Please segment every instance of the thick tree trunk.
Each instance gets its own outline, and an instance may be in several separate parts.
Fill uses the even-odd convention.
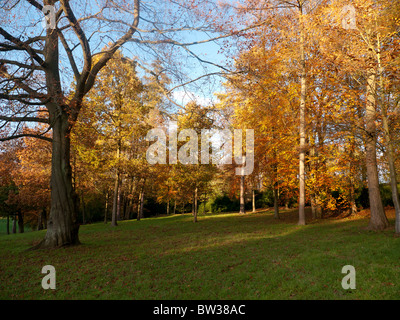
[[[238,213],[242,214],[245,214],[245,177],[246,176],[242,175],[240,177],[240,212]]]
[[[299,133],[300,137],[299,154],[299,218],[298,225],[306,225],[305,216],[305,162],[306,142],[305,119],[306,97],[307,84],[306,83],[306,73],[305,50],[305,40],[303,26],[303,17],[302,8],[300,8],[300,29],[301,27],[300,36],[300,53],[301,75],[301,88],[299,120]]]
[[[53,248],[80,244],[78,233],[79,229],[78,216],[78,200],[72,185],[72,172],[70,164],[70,124],[66,115],[63,113],[57,115],[53,125],[52,161],[51,184],[51,206],[49,218],[47,222],[47,231],[44,240],[33,249],[40,248]]]
[[[24,226],[23,215],[21,209],[19,209],[18,212],[18,225],[19,233],[24,233]]]
[[[51,208],[49,218],[47,225],[47,232],[44,241],[40,247],[47,247],[51,248],[72,245],[80,244],[78,236],[79,225],[77,217],[77,198],[72,187],[71,170],[69,160],[70,142],[64,130],[58,130],[53,127],[53,145],[52,166],[51,189]]]
[[[167,215],[171,214],[170,213],[170,201],[168,198],[167,205]]]
[[[45,105],[50,114],[50,122],[52,125],[52,159],[50,189],[51,189],[51,205],[45,238],[36,246],[31,249],[46,248],[55,248],[80,244],[78,233],[79,229],[78,214],[78,198],[73,188],[72,179],[72,169],[70,163],[70,132],[74,123],[77,114],[72,112],[77,110],[69,106],[63,105],[64,101],[61,85],[59,67],[58,33],[51,29],[46,29],[46,41],[44,49],[44,53],[46,65],[45,72],[48,95],[52,100]]]
[[[366,112],[365,116],[366,128],[366,162],[368,181],[368,187],[369,197],[371,216],[368,228],[374,230],[381,230],[389,226],[383,207],[379,186],[379,180],[377,167],[376,150],[377,137],[375,120],[376,122],[376,77],[374,68],[370,67],[368,71],[366,100]]]
[[[34,248],[55,248],[65,246],[76,245],[80,244],[78,234],[79,227],[78,218],[77,197],[72,187],[72,173],[70,163],[70,143],[69,132],[66,130],[69,125],[68,121],[65,116],[60,115],[55,122],[53,129],[53,144],[52,161],[51,180],[50,184],[51,188],[51,206],[49,219],[47,222],[47,231],[44,240]]]

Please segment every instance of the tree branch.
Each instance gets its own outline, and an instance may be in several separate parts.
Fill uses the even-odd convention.
[[[44,140],[49,142],[53,142],[53,139],[51,138],[39,135],[31,134],[20,134],[18,135],[14,135],[9,137],[1,138],[0,137],[0,142],[4,142],[7,141],[21,138],[26,137],[30,137],[39,139]]]
[[[20,117],[10,116],[12,117],[5,116],[1,116],[0,114],[0,120],[11,122],[30,122],[47,123],[47,124],[49,123],[49,119],[36,117],[27,117],[29,116]]]
[[[7,40],[11,42],[18,47],[24,50],[35,60],[44,68],[46,67],[46,63],[41,59],[35,51],[34,49],[33,49],[27,44],[14,37],[2,28],[0,26],[0,35],[1,35]]]
[[[98,73],[106,64],[112,57],[115,52],[124,44],[130,40],[137,29],[139,24],[140,16],[140,0],[134,0],[134,19],[131,26],[125,35],[124,35],[119,39],[112,44],[108,50],[100,53],[101,57],[97,63],[93,67],[86,82],[84,93],[85,94],[91,89],[94,84],[95,79]]]

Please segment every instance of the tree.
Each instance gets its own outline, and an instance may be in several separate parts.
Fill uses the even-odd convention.
[[[307,150],[306,137],[306,122],[307,84],[307,52],[311,37],[309,34],[312,29],[312,17],[316,11],[316,8],[320,5],[319,1],[305,0],[287,1],[279,0],[259,1],[247,0],[243,6],[239,8],[239,13],[250,17],[250,23],[257,23],[264,22],[256,32],[252,31],[249,36],[251,38],[257,37],[263,39],[262,43],[264,47],[268,47],[271,43],[275,44],[278,37],[285,39],[284,43],[286,47],[285,54],[290,55],[291,61],[295,61],[294,67],[298,73],[299,85],[300,85],[298,99],[299,111],[298,115],[299,145],[299,195],[298,199],[299,203],[299,225],[305,225],[306,183],[306,154]],[[282,24],[283,20],[286,24],[286,26]],[[268,23],[268,27],[264,26]]]
[[[6,20],[0,29],[0,50],[3,54],[0,59],[0,80],[2,84],[0,91],[0,98],[4,107],[0,120],[4,122],[1,141],[29,136],[52,142],[51,208],[47,232],[44,240],[35,248],[48,248],[79,244],[78,201],[72,182],[71,153],[71,133],[83,106],[84,98],[94,85],[98,74],[121,47],[129,43],[134,50],[144,48],[144,57],[151,55],[148,46],[157,45],[161,48],[180,48],[188,54],[195,57],[194,53],[186,48],[193,43],[184,45],[175,38],[177,33],[191,29],[198,32],[213,31],[210,26],[201,21],[189,20],[188,14],[195,8],[206,7],[208,3],[161,2],[141,7],[140,0],[129,2],[122,0],[100,3],[98,12],[94,7],[83,5],[83,1],[72,3],[68,0],[20,1],[7,1],[2,10],[7,10]],[[46,137],[42,134],[22,133],[23,124],[31,122],[45,123],[48,127],[46,131],[52,131],[52,138]],[[50,8],[44,6],[53,6],[47,17],[47,28],[44,33],[37,23],[31,24],[32,20],[37,22],[42,20],[42,10]],[[17,19],[25,15],[28,10],[32,19]],[[73,90],[69,91],[65,84],[73,82]],[[166,62],[172,59],[172,55],[165,55]],[[175,72],[182,77],[182,72],[175,68]],[[139,29],[139,20],[144,27]],[[39,110],[37,106],[45,106]],[[59,47],[64,49],[60,52]]]
[[[384,27],[378,23],[378,16],[385,11],[391,3],[387,1],[355,1],[352,3],[357,14],[356,27],[350,30],[342,28],[343,13],[338,9],[342,9],[346,3],[338,0],[330,4],[326,9],[331,12],[331,16],[334,21],[330,21],[332,26],[330,34],[328,33],[323,44],[325,54],[331,57],[335,56],[336,63],[341,63],[343,69],[355,79],[364,84],[364,122],[365,160],[368,179],[368,189],[371,212],[371,216],[369,228],[375,230],[380,230],[385,228],[389,225],[385,213],[382,202],[379,185],[379,175],[377,165],[377,143],[379,136],[377,125],[379,106],[377,102],[378,84],[378,67],[377,58],[380,54],[383,48],[380,42],[379,36]],[[329,46],[328,37],[333,40]]]
[[[184,109],[179,111],[177,115],[177,122],[179,130],[187,130],[188,136],[184,131],[178,134],[178,139],[179,143],[178,148],[180,161],[183,161],[182,156],[188,159],[188,163],[179,163],[177,165],[181,173],[180,176],[183,180],[183,184],[190,190],[189,192],[192,196],[192,213],[194,218],[194,222],[197,222],[198,208],[198,202],[199,196],[206,187],[208,181],[212,179],[216,168],[214,164],[205,164],[201,163],[202,155],[202,137],[203,139],[202,130],[211,130],[214,124],[213,113],[209,107],[204,107],[193,101],[187,104]],[[207,147],[205,152],[210,152]]]
[[[46,29],[46,34],[42,36],[42,30],[36,28],[37,36],[29,37],[25,34],[13,35],[11,30],[0,27],[1,40],[0,44],[2,51],[13,53],[15,60],[0,59],[5,68],[1,75],[4,82],[0,96],[2,100],[10,101],[22,106],[25,116],[17,117],[15,113],[1,119],[7,121],[30,121],[46,123],[50,125],[53,134],[52,139],[39,135],[35,136],[52,142],[51,209],[46,236],[36,248],[45,248],[79,244],[77,212],[77,198],[72,185],[72,175],[70,161],[70,134],[80,111],[84,97],[92,87],[98,73],[112,57],[117,50],[132,37],[137,28],[139,21],[139,0],[134,1],[133,20],[125,33],[101,52],[98,61],[94,63],[89,39],[84,31],[83,20],[76,17],[77,10],[72,7],[68,0],[60,0],[56,15],[58,21],[63,15],[68,24]],[[74,74],[75,82],[74,94],[69,98],[64,94],[60,73],[60,60],[59,43],[63,46],[67,55]],[[79,43],[83,58],[83,65],[79,71],[79,65],[75,60],[73,49],[69,46],[66,35],[71,29]],[[36,10],[43,11],[43,5],[54,5],[59,1],[45,0],[43,4],[33,1],[29,1],[29,10]],[[44,117],[42,112],[34,111],[31,106],[44,105],[48,113],[48,117]],[[16,133],[2,140],[16,138],[25,135]],[[11,3],[9,10],[20,7]],[[35,78],[42,82],[36,84]],[[28,116],[32,114],[39,114],[39,116]]]

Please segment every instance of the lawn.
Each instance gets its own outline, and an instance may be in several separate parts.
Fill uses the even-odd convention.
[[[297,226],[292,216],[294,212],[283,213],[280,221],[275,220],[271,211],[245,215],[227,214],[199,216],[199,222],[194,224],[190,215],[181,215],[144,219],[140,221],[121,221],[116,229],[102,223],[81,226],[79,235],[83,245],[55,250],[25,251],[44,237],[44,231],[0,236],[0,299],[244,299],[400,299],[400,238],[393,237],[393,228],[382,232],[373,232],[363,229],[369,221],[364,217],[353,219],[326,219],[312,222],[304,227]],[[42,277],[41,270],[44,265],[53,265],[56,270],[56,290],[44,290],[41,286]],[[341,272],[343,265],[353,265],[356,270],[356,290],[344,290],[340,284],[344,276]]]
[[[5,218],[0,218],[0,236],[4,234],[7,234],[7,219]],[[12,233],[12,230],[13,222],[12,218],[10,218],[9,223],[9,232]],[[24,228],[24,232],[28,232],[32,231],[29,225],[25,225]],[[17,227],[17,232],[19,232],[18,228],[18,224]]]

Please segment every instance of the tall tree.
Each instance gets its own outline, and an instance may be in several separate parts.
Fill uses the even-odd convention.
[[[141,6],[140,0],[129,1],[119,0],[88,5],[82,0],[73,3],[68,0],[19,1],[13,0],[3,5],[1,9],[6,12],[0,31],[0,80],[2,84],[0,91],[1,102],[5,107],[2,111],[0,120],[6,122],[6,129],[1,132],[0,142],[29,135],[51,142],[52,146],[51,207],[46,236],[36,248],[48,248],[79,244],[78,201],[73,186],[70,158],[71,144],[71,131],[82,108],[84,99],[95,83],[98,74],[121,47],[129,43],[132,50],[141,52],[146,58],[152,55],[161,56],[158,51],[147,50],[148,46],[159,45],[168,52],[171,47],[178,48],[192,56],[197,56],[176,38],[177,33],[191,29],[198,32],[210,31],[211,27],[203,21],[194,19],[189,14],[194,8],[207,7],[208,2],[161,1]],[[52,139],[41,134],[22,133],[23,123],[36,122],[47,124],[52,133]],[[48,14],[45,32],[38,23],[43,19],[43,12]],[[166,63],[173,60],[173,55],[164,55]],[[73,83],[73,89],[70,93],[65,83]],[[17,19],[26,15],[28,11],[31,19]],[[176,74],[182,76],[182,72],[175,68]],[[45,106],[44,110],[38,110],[37,106]],[[143,26],[139,30],[139,20]]]

